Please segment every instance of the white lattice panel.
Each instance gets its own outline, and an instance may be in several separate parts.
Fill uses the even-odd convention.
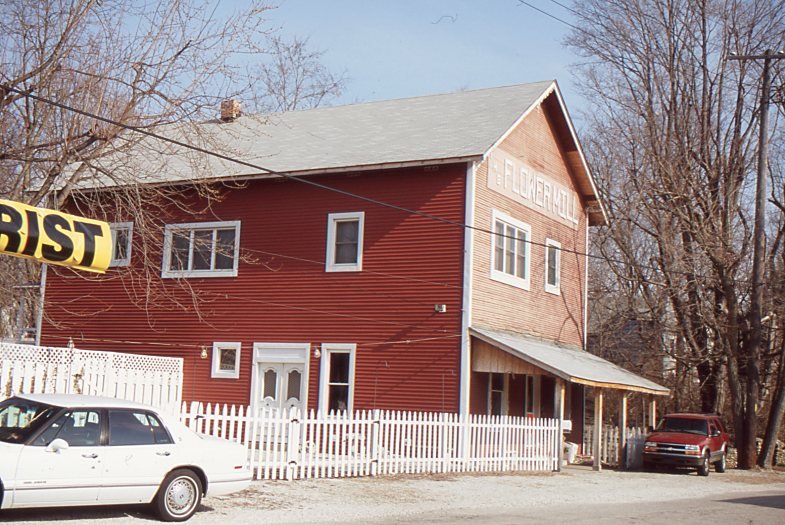
[[[0,343],[0,399],[16,393],[77,393],[107,396],[147,403],[174,412],[178,410],[181,399],[183,372],[183,359],[176,358],[65,348]]]

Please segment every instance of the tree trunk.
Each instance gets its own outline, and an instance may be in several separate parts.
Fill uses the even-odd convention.
[[[782,340],[781,347],[775,393],[772,400],[768,422],[760,453],[757,462],[758,466],[765,468],[771,468],[775,462],[773,456],[779,432],[785,412],[785,340]]]

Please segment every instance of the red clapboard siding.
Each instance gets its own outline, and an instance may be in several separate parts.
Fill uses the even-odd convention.
[[[48,278],[46,297],[47,322],[42,333],[45,344],[63,345],[70,336],[79,347],[185,357],[184,399],[226,403],[249,403],[253,342],[357,343],[354,407],[358,409],[458,410],[460,343],[463,256],[464,229],[292,181],[251,181],[242,189],[227,190],[226,197],[202,217],[171,215],[169,223],[226,220],[241,220],[241,251],[257,261],[241,261],[237,278],[187,279],[187,283],[202,295],[201,315],[168,305],[144,308],[144,287],[119,277],[123,269],[113,269],[104,277],[85,277],[65,268],[53,270]],[[317,177],[313,180],[368,197],[463,223],[466,167],[462,164],[426,170],[420,168]],[[363,272],[324,272],[328,213],[365,211]],[[214,341],[238,341],[242,343],[240,379],[210,379],[211,360],[198,358],[202,347],[211,348]],[[310,356],[308,406],[314,407],[318,404],[319,359]],[[192,300],[171,280],[163,280],[167,288],[184,304]],[[433,312],[436,303],[448,305],[446,314]],[[142,300],[131,301],[128,290]],[[137,251],[133,263],[140,264]]]

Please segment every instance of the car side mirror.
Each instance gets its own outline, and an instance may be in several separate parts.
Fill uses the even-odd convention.
[[[720,430],[716,429],[714,429],[711,433],[711,437],[719,437],[721,434]]]
[[[61,438],[57,438],[48,445],[46,449],[47,452],[59,453],[64,450],[68,450],[69,446],[68,442]]]

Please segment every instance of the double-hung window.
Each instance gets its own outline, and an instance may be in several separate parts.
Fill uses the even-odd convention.
[[[492,214],[493,234],[492,238],[491,271],[491,278],[498,281],[528,290],[530,286],[530,251],[531,229],[529,225],[515,219],[501,212],[494,210]]]
[[[322,411],[352,411],[353,402],[356,344],[322,344],[322,351],[320,377],[320,398],[319,406]]]
[[[240,221],[193,223],[166,225],[165,232],[162,277],[232,277],[238,274]]]
[[[130,263],[132,242],[133,226],[133,222],[124,222],[120,223],[111,223],[110,226],[112,250],[112,254],[110,262],[110,267],[128,266]]]
[[[545,283],[545,292],[560,295],[560,272],[561,246],[559,242],[551,239],[546,239]]]
[[[350,213],[333,213],[328,215],[326,266],[326,272],[357,271],[362,271],[363,234],[364,226],[364,212],[354,212]]]

